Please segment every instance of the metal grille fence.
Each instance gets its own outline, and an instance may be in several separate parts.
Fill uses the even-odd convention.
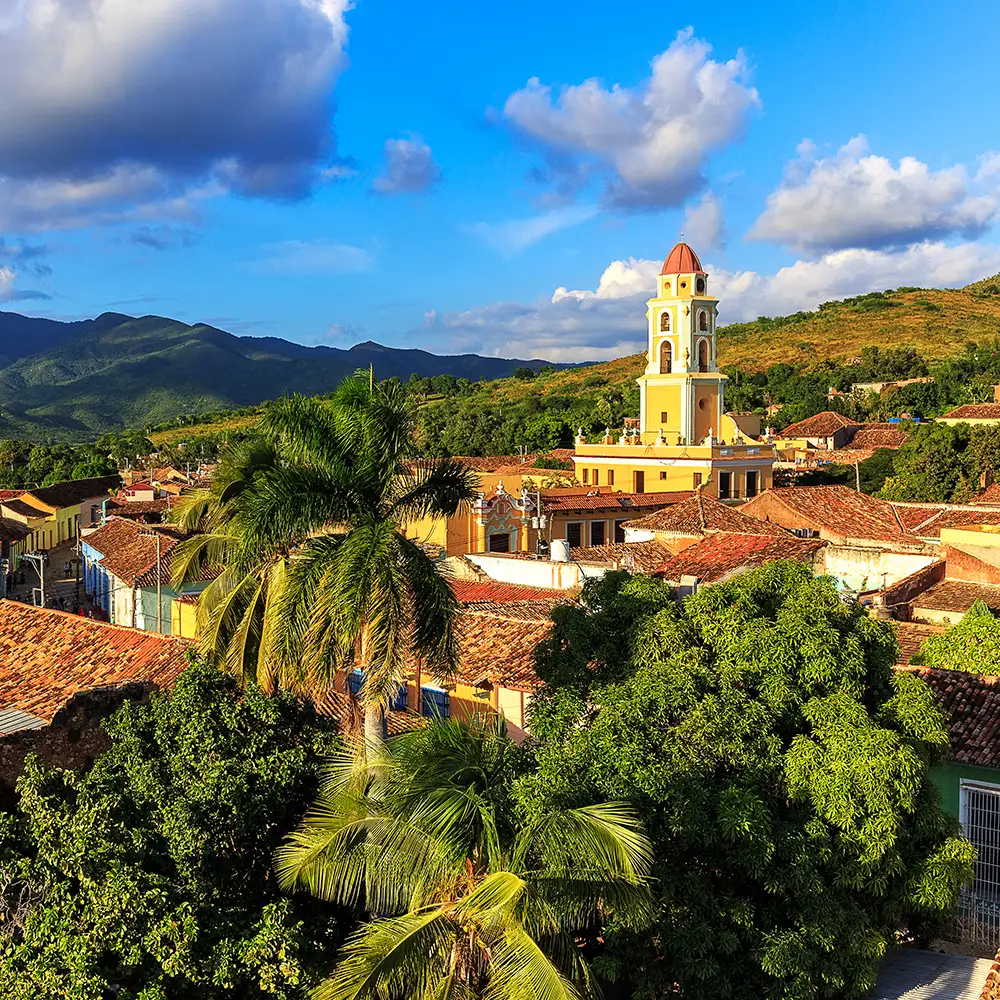
[[[974,882],[962,892],[958,906],[955,931],[960,940],[995,950],[1000,937],[1000,788],[963,783],[961,790],[961,816],[966,835],[977,851]]]

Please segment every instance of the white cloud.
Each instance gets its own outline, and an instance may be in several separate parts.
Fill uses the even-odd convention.
[[[746,83],[748,68],[741,54],[723,64],[710,59],[711,47],[687,29],[680,31],[671,46],[652,61],[652,76],[636,89],[614,85],[609,89],[596,79],[561,87],[555,97],[552,87],[535,78],[507,98],[503,113],[510,126],[539,147],[547,156],[553,181],[562,186],[578,184],[595,175],[605,179],[605,202],[625,209],[654,209],[678,205],[705,185],[704,174],[709,154],[735,141],[744,131],[750,112],[760,104],[757,91]]]
[[[507,257],[519,254],[536,242],[559,231],[582,223],[594,217],[598,211],[597,206],[563,206],[532,217],[497,223],[478,222],[464,227],[464,231],[478,238]]]
[[[609,263],[595,290],[558,288],[550,298],[530,303],[501,302],[453,313],[429,312],[424,327],[451,348],[509,357],[540,357],[556,361],[606,360],[646,349],[645,300],[652,295],[662,261],[630,259]],[[752,271],[727,272],[708,265],[712,293],[720,298],[720,323],[728,323],[816,308],[823,301],[903,285],[952,288],[1000,271],[1000,246],[970,243],[953,246],[930,241],[897,252],[850,249],[830,253],[817,260],[801,260],[768,276]]]
[[[808,253],[853,247],[882,249],[960,233],[970,238],[980,234],[992,223],[999,205],[991,192],[976,193],[962,165],[935,171],[914,157],[903,157],[896,167],[886,158],[869,154],[866,138],[858,135],[829,158],[812,159],[816,148],[806,142],[799,147],[800,158],[789,163],[782,185],[767,198],[767,207],[750,232],[749,238],[783,244]],[[979,174],[992,170],[992,161],[985,160]]]
[[[718,249],[724,247],[725,229],[723,208],[720,200],[713,192],[706,192],[699,200],[686,208],[683,226],[684,238],[691,244],[708,249]]]
[[[0,300],[11,298],[15,289],[16,273],[12,268],[5,266],[0,266]]]
[[[370,270],[374,266],[375,257],[365,249],[345,244],[326,238],[310,240],[291,240],[264,246],[260,257],[247,263],[253,270],[276,274],[317,275],[356,274]]]
[[[381,194],[409,194],[426,192],[439,181],[441,174],[440,169],[434,161],[431,148],[417,136],[387,140],[384,147],[385,167],[384,174],[373,181],[372,189]]]
[[[111,222],[119,212],[151,204],[148,197],[175,199],[213,180],[242,194],[297,198],[309,190],[334,154],[330,124],[332,87],[345,62],[347,0],[254,0],[251,17],[244,0],[22,0],[7,2],[7,15],[0,21],[0,136],[0,194],[9,224],[41,229],[47,212],[62,226],[68,216]],[[22,194],[33,207],[18,209]]]

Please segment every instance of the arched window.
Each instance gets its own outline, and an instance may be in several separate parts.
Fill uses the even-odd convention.
[[[709,330],[708,319],[708,315],[706,311],[701,311],[699,315],[699,330],[707,332]]]
[[[666,374],[671,373],[672,369],[672,349],[669,341],[665,341],[661,343],[660,352],[660,374]]]
[[[696,282],[696,290],[698,294],[704,294],[706,286],[704,278],[699,277]]]
[[[661,313],[660,320],[660,332],[670,332],[670,315],[669,311],[665,310]]]
[[[703,339],[699,341],[698,354],[698,368],[699,372],[707,372],[709,369],[709,357],[708,342]]]

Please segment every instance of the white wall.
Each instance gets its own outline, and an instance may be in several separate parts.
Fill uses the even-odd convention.
[[[586,579],[603,576],[608,570],[608,566],[570,562],[558,563],[541,560],[512,558],[486,553],[476,553],[465,556],[494,580],[520,585],[562,590],[578,589]]]
[[[845,586],[858,591],[878,589],[895,584],[906,577],[938,560],[940,555],[890,552],[882,549],[831,544],[824,549],[825,573],[839,579]]]

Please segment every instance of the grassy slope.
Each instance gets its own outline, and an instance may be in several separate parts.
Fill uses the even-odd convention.
[[[825,360],[856,358],[864,346],[911,346],[928,359],[944,358],[960,352],[967,341],[988,341],[1000,335],[1000,277],[982,280],[964,289],[893,292],[882,302],[845,300],[814,312],[770,320],[730,325],[719,329],[720,363],[758,371],[779,363],[788,363],[808,369]],[[573,395],[596,378],[604,378],[612,389],[633,382],[645,367],[645,355],[638,354],[581,369],[560,371],[528,381],[507,378],[494,381],[492,389],[498,401],[513,401],[533,393]],[[247,417],[212,425],[164,431],[152,437],[157,444],[169,443],[196,434],[214,432],[251,424],[255,418]]]

